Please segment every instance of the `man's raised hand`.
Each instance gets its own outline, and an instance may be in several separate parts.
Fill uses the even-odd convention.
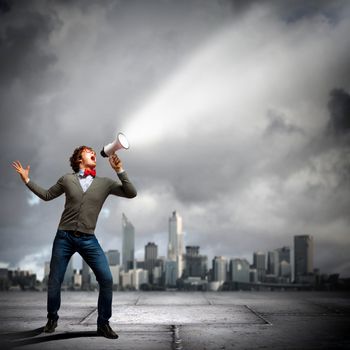
[[[21,163],[17,160],[12,163],[12,165],[15,169],[16,171],[20,176],[24,183],[26,183],[29,181],[29,177],[30,165],[26,165],[28,166],[25,168],[22,167]]]

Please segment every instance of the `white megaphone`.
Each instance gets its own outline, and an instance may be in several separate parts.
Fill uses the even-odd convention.
[[[122,149],[129,149],[130,146],[128,141],[126,137],[123,133],[118,133],[115,140],[111,143],[110,143],[103,147],[102,151],[100,153],[102,157],[108,157],[116,152],[117,150]]]

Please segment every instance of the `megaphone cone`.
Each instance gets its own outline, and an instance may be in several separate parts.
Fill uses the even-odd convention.
[[[128,141],[126,137],[123,133],[118,133],[115,140],[111,143],[110,143],[103,147],[102,151],[100,153],[102,157],[108,157],[116,152],[117,150],[122,149],[129,149],[130,146]]]

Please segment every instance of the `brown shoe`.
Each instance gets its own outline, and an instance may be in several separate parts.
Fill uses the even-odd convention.
[[[44,332],[47,333],[52,333],[54,332],[56,327],[57,327],[57,321],[50,319],[48,319],[47,323],[44,328]]]
[[[98,325],[97,330],[97,334],[101,336],[103,336],[110,339],[117,339],[118,337],[118,336],[112,329],[109,324],[109,323],[102,325]]]

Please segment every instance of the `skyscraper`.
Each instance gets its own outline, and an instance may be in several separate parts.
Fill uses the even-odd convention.
[[[113,289],[116,290],[117,290],[120,283],[119,277],[120,273],[120,266],[119,264],[117,265],[110,265],[110,270],[112,275],[113,283]]]
[[[291,278],[291,252],[290,247],[288,247],[284,246],[284,247],[277,249],[279,256],[279,276],[289,279]]]
[[[267,267],[267,273],[270,275],[278,276],[279,274],[279,254],[277,250],[273,250],[268,252]]]
[[[134,227],[130,221],[128,219],[124,213],[122,215],[122,238],[123,236],[122,243],[122,263],[125,271],[127,271],[132,268],[133,268],[134,262],[135,240],[135,231]]]
[[[284,260],[280,262],[280,276],[282,281],[286,282],[290,282],[291,276],[291,267],[290,263]]]
[[[181,277],[183,269],[183,252],[184,244],[183,239],[182,222],[182,218],[178,215],[176,211],[174,211],[169,219],[169,231],[168,254],[168,260],[172,261],[176,261],[177,265],[177,273],[176,271],[177,279]]]
[[[253,269],[254,267],[257,271],[257,277],[258,281],[262,282],[265,280],[266,272],[266,254],[262,252],[254,252],[253,257]]]
[[[158,247],[155,243],[151,242],[149,242],[145,247],[145,261],[153,260],[157,260],[158,254]]]
[[[213,270],[213,281],[217,281],[221,284],[223,284],[227,279],[227,259],[221,256],[217,256],[212,260],[213,267],[212,272]]]
[[[229,268],[230,276],[230,280],[234,282],[242,282],[249,283],[250,281],[250,269],[249,262],[245,259],[231,259],[230,262]]]
[[[289,263],[291,262],[290,257],[290,247],[288,247],[284,246],[284,247],[277,249],[279,256],[279,260],[280,262],[285,261]]]
[[[108,262],[110,266],[115,266],[120,265],[120,252],[117,250],[108,250],[106,254],[107,256]]]
[[[314,269],[313,262],[313,256],[314,244],[313,237],[309,235],[298,235],[294,237],[294,250],[295,278],[297,282],[301,281],[303,276],[306,276],[312,274]]]
[[[172,287],[176,286],[177,274],[177,265],[176,261],[169,260],[165,262],[165,285],[171,287]]]
[[[150,284],[151,283],[153,283],[153,270],[156,265],[158,254],[158,247],[155,243],[151,242],[149,242],[145,247],[145,258],[144,267],[148,272],[148,276]]]
[[[202,279],[204,279],[206,275],[207,267],[207,256],[200,255],[199,252],[200,247],[198,246],[186,246],[186,251],[184,265],[184,274],[185,278],[190,277],[199,277]]]

